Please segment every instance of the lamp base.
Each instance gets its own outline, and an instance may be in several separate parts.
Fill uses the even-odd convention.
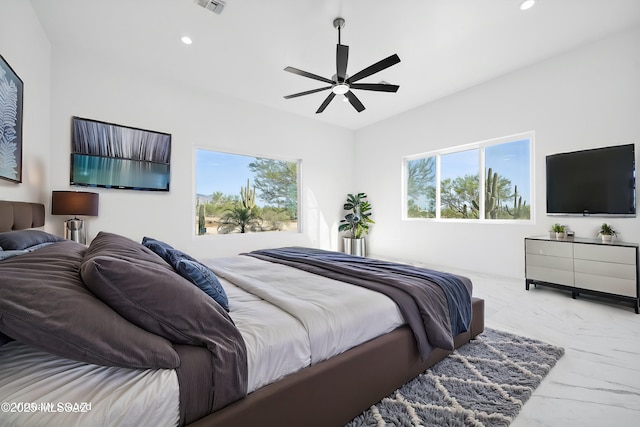
[[[64,221],[64,238],[70,240],[86,245],[86,236],[84,224],[84,219],[72,219]]]

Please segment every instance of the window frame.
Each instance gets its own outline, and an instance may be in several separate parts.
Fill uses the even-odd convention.
[[[410,221],[445,222],[495,224],[511,224],[528,225],[535,224],[535,172],[534,163],[535,131],[529,131],[520,133],[437,150],[402,157],[402,171],[401,175],[402,185],[402,204],[401,221]],[[449,154],[477,149],[478,153],[479,197],[479,205],[484,207],[485,199],[486,163],[485,158],[485,148],[492,146],[514,142],[525,139],[529,141],[529,181],[530,199],[529,203],[530,211],[530,219],[485,219],[485,209],[480,209],[478,219],[464,218],[441,218],[441,156]],[[435,156],[435,175],[436,195],[435,204],[436,210],[434,218],[416,218],[408,217],[408,208],[407,167],[409,161]]]

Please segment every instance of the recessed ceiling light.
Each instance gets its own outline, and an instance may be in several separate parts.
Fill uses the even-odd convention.
[[[520,8],[521,10],[525,10],[529,9],[535,5],[535,0],[525,0],[521,3]]]
[[[192,44],[192,40],[191,38],[187,36],[183,36],[181,39],[181,40],[184,44],[188,45]]]

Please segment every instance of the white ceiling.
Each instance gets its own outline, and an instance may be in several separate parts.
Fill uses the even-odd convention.
[[[519,10],[519,0],[229,0],[220,16],[198,6],[191,0],[30,0],[55,51],[57,45],[78,48],[78,55],[99,55],[125,66],[135,66],[140,73],[152,73],[195,86],[212,94],[221,93],[350,129],[357,129],[475,85],[640,23],[640,0],[541,0],[529,11]],[[359,83],[376,83],[382,80],[401,86],[397,94],[354,91],[367,109],[360,113],[336,97],[322,114],[314,114],[329,91],[288,100],[282,96],[325,86],[320,82],[282,71],[288,65],[329,78],[335,73],[337,32],[331,24],[338,15],[346,20],[341,42],[351,47],[347,73],[352,74],[394,53],[399,55],[401,63],[364,79]],[[191,36],[193,44],[188,46],[179,41],[182,35]]]

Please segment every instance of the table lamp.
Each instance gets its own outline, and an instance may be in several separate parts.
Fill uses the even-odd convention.
[[[52,215],[74,215],[73,219],[66,220],[64,223],[64,237],[82,244],[86,244],[86,236],[84,224],[84,220],[77,218],[77,215],[92,216],[98,216],[99,193],[75,191],[52,191]]]

